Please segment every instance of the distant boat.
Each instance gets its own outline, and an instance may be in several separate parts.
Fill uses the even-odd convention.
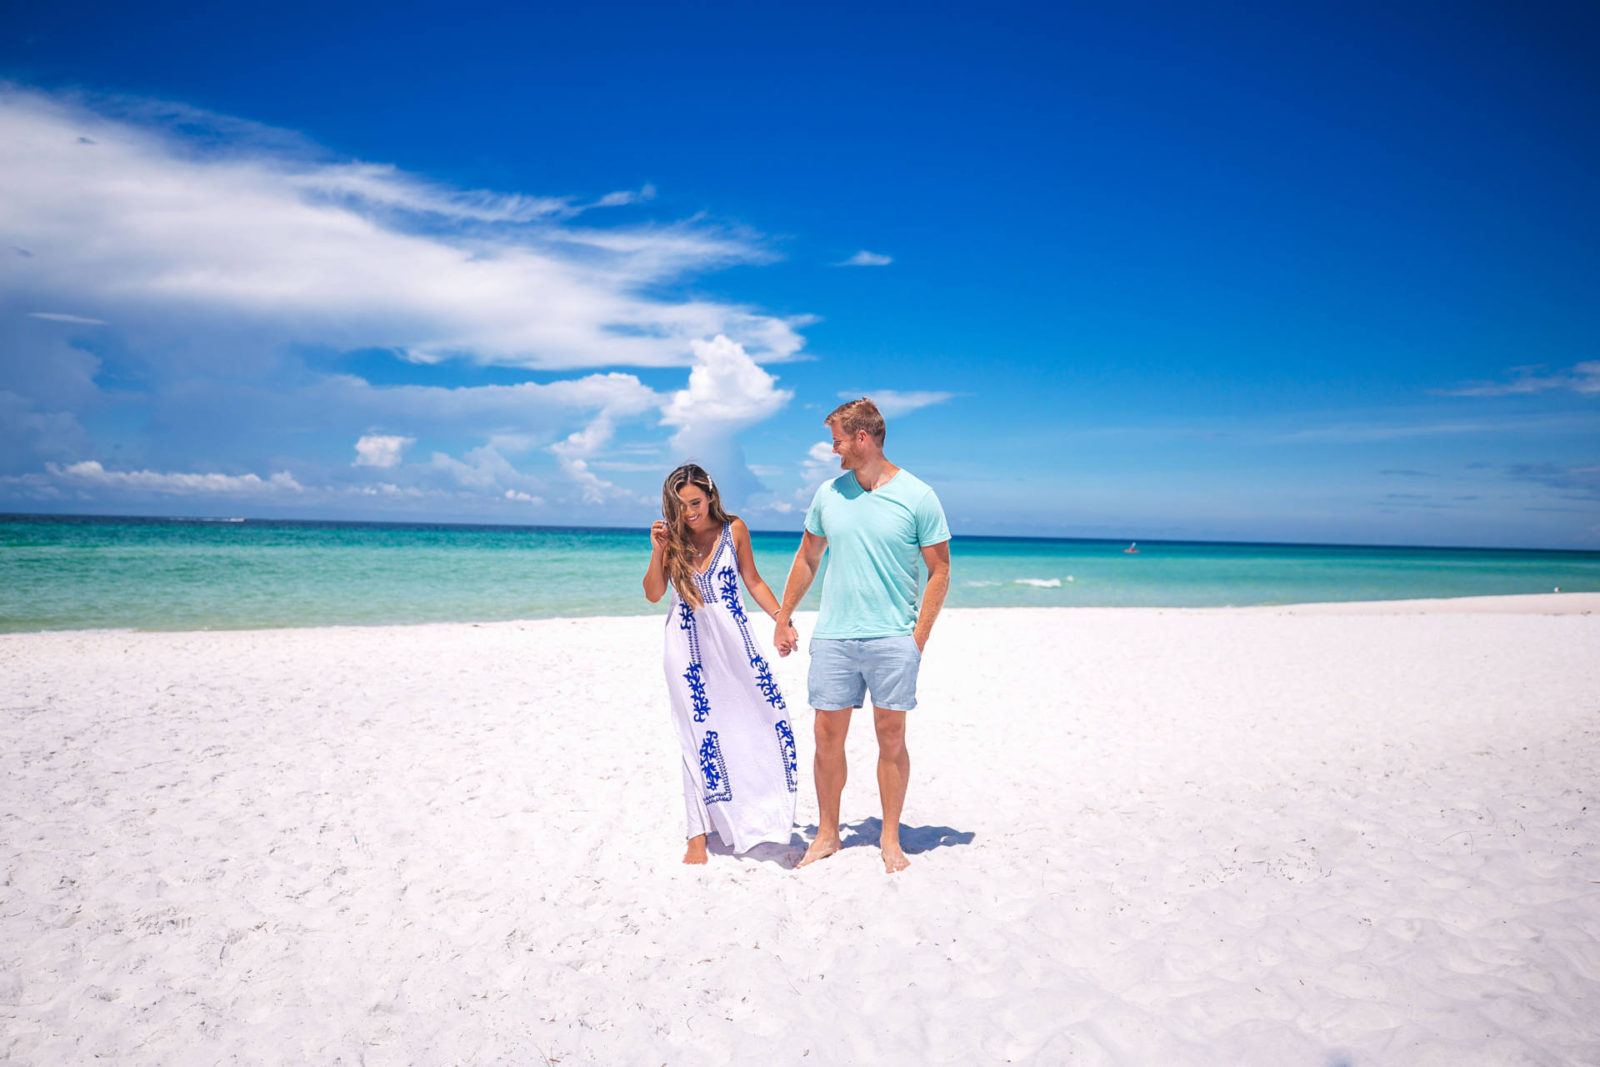
[[[1139,550],[1136,542],[1132,542],[1127,548],[1123,550],[1124,554],[1138,554]]]

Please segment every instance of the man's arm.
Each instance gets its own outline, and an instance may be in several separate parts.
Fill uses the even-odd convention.
[[[775,617],[776,623],[774,645],[783,657],[798,648],[799,635],[792,622],[792,616],[814,580],[827,543],[825,537],[805,531],[784,587],[782,602]]]
[[[919,651],[924,648],[948,592],[950,577],[950,557],[949,540],[937,544],[922,547],[921,552],[929,573],[928,581],[923,593],[914,635]]]

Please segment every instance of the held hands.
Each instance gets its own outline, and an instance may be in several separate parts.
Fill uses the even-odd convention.
[[[799,640],[798,631],[791,621],[779,618],[776,623],[774,638],[774,646],[779,653],[780,657],[785,657],[798,648]]]

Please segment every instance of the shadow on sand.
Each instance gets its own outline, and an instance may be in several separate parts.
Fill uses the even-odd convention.
[[[803,855],[808,844],[814,838],[818,828],[813,824],[804,828],[803,833],[792,834],[789,843],[760,843],[743,853],[736,853],[715,834],[708,835],[707,852],[714,856],[731,856],[793,868]],[[902,825],[901,840],[903,850],[909,855],[924,853],[937,848],[970,844],[975,838],[975,833],[957,831],[951,828],[931,826],[912,827]],[[874,817],[841,826],[842,848],[878,845],[883,821]]]
[[[976,833],[957,831],[950,827],[930,826],[913,827],[902,824],[900,838],[903,851],[909,855],[924,853],[937,848],[969,844],[975,839]],[[841,825],[841,845],[843,849],[862,846],[878,846],[882,828],[882,819],[870,817],[853,824]],[[814,838],[818,828],[812,825],[805,828],[804,833],[808,841]]]
[[[776,864],[786,868],[792,868],[804,854],[808,841],[793,833],[789,843],[766,842],[757,844],[743,853],[737,853],[729,846],[723,843],[720,837],[713,833],[707,837],[707,853],[713,856],[736,856],[743,859]]]

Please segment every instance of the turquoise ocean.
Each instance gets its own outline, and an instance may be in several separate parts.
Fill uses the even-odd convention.
[[[174,630],[498,620],[550,617],[665,613],[642,598],[640,580],[650,552],[647,530],[250,520],[200,520],[0,515],[0,632],[118,628]],[[1600,590],[1600,552],[1164,542],[1141,542],[1133,555],[1122,541],[958,537],[952,542],[953,576],[948,607],[1069,606],[1205,607]],[[754,533],[758,569],[779,593],[799,539],[796,533]],[[815,588],[802,607],[815,607]]]

